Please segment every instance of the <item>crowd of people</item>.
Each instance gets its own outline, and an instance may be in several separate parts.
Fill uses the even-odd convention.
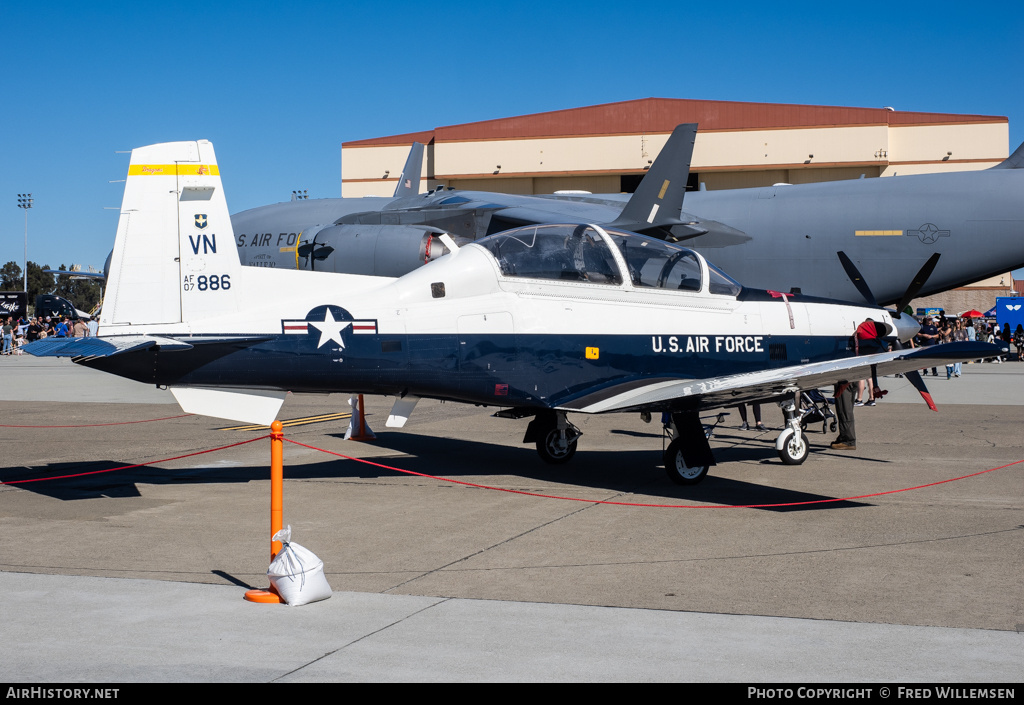
[[[969,341],[978,341],[996,344],[1003,343],[1009,349],[1014,349],[1005,358],[1024,362],[1024,325],[1018,324],[1012,333],[1008,323],[1004,323],[1002,329],[995,322],[973,321],[969,318],[950,320],[943,313],[936,317],[925,317],[922,323],[921,331],[917,337],[917,345],[924,346],[950,342]],[[960,377],[962,372],[962,363],[953,363],[946,366],[947,378]],[[992,363],[1000,363],[1004,361],[1004,356],[992,359]],[[934,376],[939,375],[935,367],[930,369]],[[928,375],[928,370],[924,369],[921,374]]]
[[[49,337],[92,337],[96,335],[98,325],[94,318],[74,319],[67,317],[33,316],[16,318],[9,316],[3,320],[2,326],[3,340],[2,355],[21,354],[20,346]]]

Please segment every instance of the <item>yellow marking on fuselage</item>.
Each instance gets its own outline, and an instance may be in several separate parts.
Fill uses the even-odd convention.
[[[215,176],[219,176],[219,169],[217,164],[211,165],[184,163],[176,164],[134,164],[129,166],[129,176],[170,175]]]
[[[855,230],[855,236],[901,236],[905,233],[901,230]]]
[[[295,247],[285,247],[279,248],[279,252],[295,252],[295,268],[299,270],[299,256],[297,251],[299,246],[297,243]]]

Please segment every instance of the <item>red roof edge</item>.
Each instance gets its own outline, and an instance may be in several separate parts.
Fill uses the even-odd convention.
[[[434,139],[434,130],[426,130],[428,131],[415,132],[389,136],[343,142],[342,147],[365,146],[396,145],[410,145],[414,142],[419,142],[425,144],[431,143]]]
[[[703,131],[867,125],[905,125],[1009,122],[1006,116],[997,116],[895,111],[883,107],[874,108],[663,98],[646,98],[438,127],[432,131],[346,142],[342,146],[409,144],[415,138],[420,141],[449,141],[534,138],[612,134],[669,133],[680,123],[696,122]]]

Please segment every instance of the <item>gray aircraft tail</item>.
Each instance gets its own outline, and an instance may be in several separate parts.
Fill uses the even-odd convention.
[[[415,141],[411,147],[407,160],[398,181],[394,194],[396,198],[418,195],[422,167],[424,144]]]
[[[990,168],[995,169],[1015,169],[1024,168],[1024,143],[1022,143],[1008,158],[999,164]]]
[[[690,123],[677,126],[636,190],[616,220],[609,225],[640,232],[654,228],[681,225],[680,215],[688,177],[697,128],[697,124]]]

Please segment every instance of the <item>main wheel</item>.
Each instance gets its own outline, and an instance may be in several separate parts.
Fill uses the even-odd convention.
[[[544,436],[536,442],[537,451],[543,461],[550,464],[562,464],[568,462],[575,454],[577,447],[577,438],[570,440],[563,439],[557,428],[552,428],[546,432]]]
[[[665,470],[669,478],[673,483],[681,485],[693,485],[702,481],[707,474],[709,466],[705,465],[692,467],[688,466],[683,458],[681,438],[671,442],[665,452],[664,459]]]
[[[788,429],[782,433],[784,439],[781,447],[778,451],[779,456],[786,465],[798,465],[803,463],[809,452],[809,446],[803,434],[798,439],[795,433],[792,429]]]

